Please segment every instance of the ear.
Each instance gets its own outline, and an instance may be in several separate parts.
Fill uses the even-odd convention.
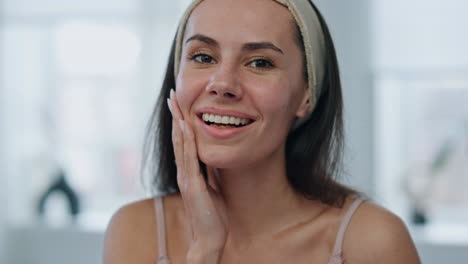
[[[311,94],[310,89],[306,87],[306,91],[303,94],[303,98],[302,96],[301,102],[296,112],[296,117],[300,118],[304,118],[309,112],[311,109]]]

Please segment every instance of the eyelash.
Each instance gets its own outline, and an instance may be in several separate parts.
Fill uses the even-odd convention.
[[[268,64],[268,66],[264,67],[253,67],[260,70],[266,70],[274,67],[275,65],[272,60],[266,57],[259,57],[249,62],[248,65],[252,64],[252,63],[260,61],[267,62]],[[205,64],[209,64],[208,62],[204,62],[197,60],[197,57],[202,56],[206,56],[213,60],[214,60],[211,56],[206,54],[202,52],[195,52],[191,54],[190,53],[189,59],[194,62],[196,63]]]
[[[206,62],[201,62],[196,60],[197,57],[201,56],[201,55],[210,57],[213,61],[214,60],[211,56],[206,54],[202,52],[195,52],[191,54],[190,54],[189,58],[190,60],[195,62],[196,63],[206,64]]]
[[[267,62],[268,64],[268,66],[264,67],[254,67],[257,69],[262,70],[266,70],[274,67],[275,66],[272,60],[266,57],[260,57],[255,59],[252,61],[248,63],[251,64],[254,62],[263,61],[263,62]]]

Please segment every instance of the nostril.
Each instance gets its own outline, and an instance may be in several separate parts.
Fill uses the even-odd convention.
[[[235,95],[231,93],[225,93],[224,95],[227,97],[231,98],[235,97]]]

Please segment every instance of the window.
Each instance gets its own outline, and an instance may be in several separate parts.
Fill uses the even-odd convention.
[[[415,215],[408,215],[416,208],[423,212],[429,221],[433,224],[465,225],[468,221],[468,194],[465,189],[468,184],[468,80],[462,70],[439,70],[424,72],[392,72],[379,75],[376,82],[377,92],[376,104],[377,108],[376,122],[377,126],[376,136],[377,142],[378,189],[381,198],[394,208],[391,208],[410,219]]]
[[[157,96],[178,17],[189,1],[181,0],[162,4],[155,1],[65,1],[49,0],[40,4],[30,0],[14,1],[5,2],[5,20],[2,56],[4,82],[3,113],[2,119],[5,124],[7,190],[9,219],[11,223],[26,222],[36,218],[38,198],[55,179],[58,169],[64,170],[67,180],[78,193],[83,211],[79,218],[80,223],[96,225],[103,229],[111,214],[123,203],[144,197],[145,193],[140,184],[139,169],[144,130]]]
[[[372,6],[373,11],[374,71],[374,89],[375,159],[376,199],[383,205],[397,213],[410,224],[422,220],[424,215],[428,221],[426,225],[409,225],[423,257],[423,263],[438,263],[450,259],[457,260],[466,259],[465,249],[468,244],[468,201],[466,191],[462,189],[467,187],[467,142],[466,125],[467,114],[466,101],[468,97],[467,73],[468,57],[465,49],[468,38],[460,31],[468,21],[464,12],[467,6],[467,2],[454,0],[440,1],[412,1],[397,0],[393,1],[375,1]],[[416,207],[421,207],[424,214],[415,214]],[[410,196],[407,189],[411,189]]]

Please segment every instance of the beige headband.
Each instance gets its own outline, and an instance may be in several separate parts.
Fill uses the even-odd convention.
[[[308,84],[311,94],[310,102],[312,106],[311,109],[312,110],[321,93],[322,84],[325,70],[325,46],[323,32],[318,16],[314,9],[308,0],[273,0],[288,8],[300,29],[303,38],[307,65]],[[204,0],[194,0],[189,6],[182,17],[179,25],[176,42],[174,69],[175,78],[177,78],[180,62],[184,35],[187,22],[190,15],[198,4],[199,4]],[[307,117],[300,120],[296,123],[295,127],[297,127],[307,119]]]

